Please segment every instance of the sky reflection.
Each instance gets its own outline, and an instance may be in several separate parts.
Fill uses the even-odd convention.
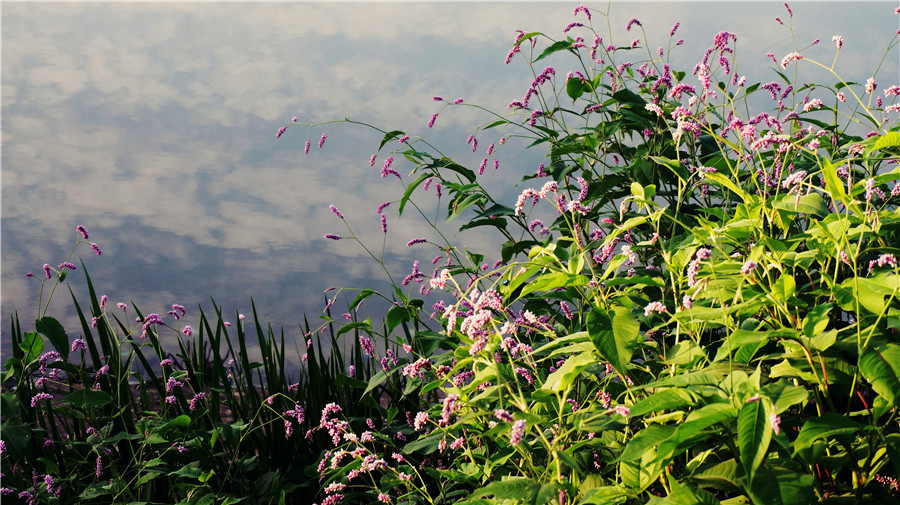
[[[382,201],[399,199],[400,186],[367,165],[380,137],[367,130],[343,126],[330,134],[324,148],[302,155],[307,131],[295,127],[276,143],[273,133],[295,115],[308,123],[348,117],[423,136],[473,168],[483,155],[469,152],[464,139],[487,116],[467,107],[442,112],[434,131],[424,126],[438,106],[430,98],[437,94],[505,111],[507,102],[521,97],[533,76],[522,60],[505,67],[502,62],[518,29],[541,30],[557,38],[573,18],[570,3],[403,3],[184,4],[120,3],[4,3],[2,26],[2,335],[14,310],[26,321],[34,318],[40,284],[23,273],[61,262],[76,237],[74,225],[84,224],[105,253],[98,259],[86,247],[80,251],[99,291],[115,302],[134,301],[145,312],[164,312],[175,302],[194,309],[214,298],[230,314],[249,311],[252,296],[261,318],[295,338],[303,314],[320,315],[325,289],[331,286],[386,287],[381,269],[350,242],[331,243],[322,238],[325,233],[346,233],[327,206],[337,204],[362,240],[378,251],[383,239],[375,209]],[[654,48],[663,43],[676,20],[686,44],[672,54],[679,67],[690,70],[720,30],[735,32],[741,71],[757,83],[775,79],[766,51],[781,56],[795,49],[790,32],[773,18],[788,19],[782,3],[670,3],[612,3],[610,21],[620,45],[644,35],[623,30],[629,17],[640,18]],[[845,43],[836,67],[847,80],[865,82],[897,29],[896,3],[796,3],[793,21],[797,46],[804,47],[818,37],[823,41],[803,53],[828,65],[834,55],[831,35],[843,34]],[[435,235],[411,214],[399,221],[395,205],[387,213],[392,232],[386,247],[388,269],[401,280],[415,259],[430,262],[434,249],[406,249],[408,239]],[[534,170],[544,153],[508,150],[500,170],[486,174],[484,184],[515,202],[513,183]],[[898,59],[884,60],[877,78],[884,88],[898,82]],[[54,316],[73,321],[67,293],[59,292]],[[485,247],[491,240],[487,233],[467,232],[467,244]],[[833,81],[808,65],[801,67],[801,79]],[[436,205],[432,193],[418,197],[427,213]],[[314,144],[326,127],[309,132]],[[75,275],[74,288],[82,291],[82,276]],[[412,167],[397,163],[404,175]]]

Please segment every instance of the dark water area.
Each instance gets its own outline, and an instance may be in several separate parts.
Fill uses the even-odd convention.
[[[502,64],[518,29],[543,31],[559,39],[576,5],[567,3],[288,3],[282,4],[4,3],[2,14],[2,161],[0,354],[9,355],[9,319],[17,313],[27,331],[38,313],[43,263],[61,264],[77,237],[75,225],[85,225],[104,254],[98,257],[85,244],[77,249],[99,292],[115,303],[136,303],[144,313],[165,313],[174,303],[187,307],[188,315],[176,324],[197,324],[200,307],[211,314],[213,298],[232,321],[239,312],[249,316],[253,299],[262,323],[284,331],[293,348],[305,313],[311,321],[321,316],[328,287],[390,289],[384,271],[354,242],[324,240],[324,233],[348,234],[327,206],[337,204],[360,239],[377,254],[384,248],[385,268],[399,281],[419,259],[427,275],[437,250],[432,244],[406,248],[409,239],[425,237],[437,243],[437,235],[412,212],[396,215],[402,188],[396,179],[378,177],[381,164],[396,146],[386,145],[374,167],[368,167],[381,135],[349,125],[292,128],[276,142],[275,131],[297,115],[303,123],[349,118],[423,137],[461,163],[476,169],[486,147],[503,133],[480,132],[482,150],[472,154],[464,139],[489,117],[470,107],[443,110],[433,130],[425,127],[429,117],[441,108],[431,97],[461,98],[505,113],[507,103],[520,98],[535,75],[522,60]],[[740,72],[756,83],[776,80],[767,51],[780,57],[795,49],[790,32],[773,18],[791,21],[799,48],[822,39],[803,54],[829,65],[835,55],[831,35],[843,35],[845,43],[835,67],[847,81],[864,82],[878,65],[899,24],[894,2],[796,3],[792,21],[780,2],[730,3],[627,3],[611,3],[609,18],[619,46],[645,34],[624,29],[629,17],[641,19],[652,49],[666,44],[673,23],[682,22],[677,37],[686,41],[672,53],[673,66],[690,71],[720,30],[736,33]],[[534,172],[545,154],[518,144],[497,152],[502,168],[487,171],[481,183],[512,206],[522,176]],[[497,257],[497,238],[480,229],[454,235],[461,221],[442,226],[456,242]],[[48,314],[61,319],[74,340],[81,333],[67,289],[58,289]],[[876,79],[882,89],[900,82],[900,60],[882,61]],[[375,209],[383,201],[396,202],[387,211],[390,230],[386,242]],[[79,261],[71,285],[82,305],[88,303]],[[833,78],[807,64],[799,75],[807,81],[834,82]],[[438,204],[432,189],[415,197],[429,216]],[[377,319],[387,306],[371,302],[359,316]],[[598,32],[606,32],[600,5],[594,11]],[[408,181],[411,166],[398,159],[395,167]],[[563,60],[555,60],[559,79],[569,70]],[[314,145],[323,132],[329,135],[322,150]],[[308,136],[314,143],[308,156],[302,152]]]

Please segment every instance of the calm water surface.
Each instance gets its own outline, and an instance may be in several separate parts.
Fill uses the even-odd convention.
[[[444,111],[433,130],[425,128],[429,116],[440,109],[431,96],[457,97],[501,111],[528,88],[533,74],[521,59],[506,67],[503,61],[518,30],[540,30],[558,38],[573,19],[570,3],[383,3],[205,4],[3,3],[2,10],[2,352],[8,353],[9,318],[16,311],[29,327],[37,312],[41,283],[24,275],[63,261],[76,238],[75,225],[84,224],[104,253],[98,258],[86,246],[78,250],[98,289],[113,302],[135,302],[143,312],[166,312],[174,302],[188,307],[187,324],[197,324],[198,307],[211,308],[211,296],[230,315],[249,312],[252,297],[261,319],[297,338],[303,315],[319,316],[328,286],[387,287],[384,272],[351,241],[325,241],[323,234],[348,232],[327,206],[337,204],[359,237],[377,253],[384,242],[375,208],[384,201],[399,199],[397,179],[381,179],[368,162],[381,137],[363,129],[343,127],[331,132],[322,150],[315,148],[316,139],[331,128],[292,128],[277,142],[273,133],[294,116],[311,123],[349,117],[422,136],[474,168],[484,153],[470,153],[464,140],[486,117],[470,107]],[[795,3],[793,20],[780,2],[748,3],[612,3],[609,18],[620,46],[645,34],[624,29],[629,17],[641,19],[652,49],[666,42],[673,23],[682,22],[677,37],[686,40],[671,56],[677,67],[690,70],[720,30],[735,32],[740,69],[754,83],[775,80],[766,52],[782,56],[795,49],[792,33],[773,19],[792,22],[797,48],[822,40],[802,54],[830,65],[834,52],[831,35],[843,35],[845,43],[836,66],[847,81],[865,82],[899,26],[894,2]],[[391,233],[385,246],[386,266],[396,279],[403,279],[415,258],[427,265],[436,254],[434,246],[405,247],[410,238],[437,236],[411,214],[399,220],[395,203],[387,212]],[[488,172],[482,180],[512,204],[518,192],[512,185],[537,167],[543,154],[510,147],[501,154],[501,170]],[[74,339],[78,332],[67,290],[59,290],[49,313],[63,320]],[[900,81],[896,56],[883,61],[876,77],[882,89]],[[459,238],[485,251],[492,239],[477,231]],[[807,65],[801,67],[800,79],[833,81]],[[433,191],[417,198],[429,213],[436,203]],[[73,286],[84,302],[82,272],[73,273]],[[599,12],[607,6],[590,6],[600,33],[606,30]],[[308,135],[315,145],[307,157],[302,150]],[[405,175],[413,168],[398,161],[396,168]],[[570,69],[557,59],[558,78]],[[483,146],[496,139],[484,133]]]

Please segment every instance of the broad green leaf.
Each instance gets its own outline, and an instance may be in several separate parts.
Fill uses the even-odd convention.
[[[429,172],[425,172],[421,174],[413,182],[408,185],[400,201],[398,214],[402,215],[405,206],[412,194],[419,186],[423,181],[434,176]]]
[[[375,291],[371,289],[363,289],[354,299],[352,303],[350,304],[349,309],[350,311],[357,309],[359,305],[362,301],[375,294]]]
[[[867,349],[862,354],[859,359],[859,371],[871,385],[874,391],[884,398],[887,402],[896,406],[900,406],[900,345],[889,343]]]
[[[641,416],[648,413],[661,411],[695,404],[697,396],[688,390],[676,388],[671,388],[653,393],[636,403],[630,410],[630,416]]]
[[[673,475],[669,474],[668,477],[669,487],[671,491],[664,501],[659,502],[669,505],[720,505],[720,501],[716,499],[714,495],[703,489],[696,489],[691,486],[685,481],[681,481]]]
[[[69,339],[62,325],[54,318],[47,316],[36,320],[35,325],[36,330],[47,338],[56,350],[62,356],[63,360],[67,360],[70,352],[70,344]]]
[[[541,485],[525,477],[513,477],[503,480],[495,481],[485,486],[474,491],[464,501],[456,503],[462,505],[487,496],[494,496],[498,501],[511,500],[527,503],[533,503],[536,495],[539,492]]]
[[[779,277],[772,286],[772,294],[773,298],[779,301],[786,302],[793,296],[796,290],[796,282],[791,274],[786,272]]]
[[[763,467],[756,475],[748,489],[750,496],[755,504],[778,505],[809,505],[813,503],[815,498],[813,487],[814,481],[813,475],[806,473],[798,473],[787,468],[779,467]]]
[[[158,427],[155,431],[167,431],[172,429],[176,429],[185,428],[189,426],[191,422],[191,417],[185,414],[182,414],[167,422]]]
[[[379,146],[379,150],[388,142],[395,138],[399,137],[405,134],[405,132],[401,130],[395,130],[386,133],[381,141]]]
[[[820,416],[811,418],[806,421],[800,431],[794,443],[794,455],[800,452],[811,447],[815,441],[828,437],[843,436],[851,436],[863,429],[863,426],[857,423],[846,416],[832,413],[825,413]]]
[[[875,315],[880,315],[886,309],[885,296],[881,291],[881,286],[863,277],[850,277],[840,284],[840,287],[846,289],[852,296],[852,298],[839,300],[843,309],[856,311],[855,302],[858,301],[860,305]]]
[[[900,146],[900,132],[892,131],[880,137],[875,143],[873,147],[874,150],[884,149],[890,147],[896,147]]]
[[[641,493],[655,481],[656,481],[662,472],[663,468],[662,464],[657,461],[656,452],[653,448],[649,448],[644,454],[640,461],[624,461],[619,463],[619,473],[621,480],[621,485],[629,489],[633,493]]]
[[[67,403],[77,408],[83,409],[88,408],[97,408],[102,407],[112,402],[112,397],[107,393],[103,391],[96,391],[89,389],[81,389],[67,395],[63,400],[64,403]]]
[[[40,335],[36,332],[27,332],[24,335],[22,340],[19,345],[20,349],[24,352],[22,363],[26,366],[36,359],[43,352],[44,346],[44,342]]]
[[[760,400],[755,402],[745,403],[738,414],[738,444],[741,461],[746,475],[752,480],[766,456],[773,433],[773,429],[769,422],[767,410],[764,401]]]
[[[386,322],[389,333],[402,322],[411,320],[410,313],[408,307],[393,305],[388,311],[386,315]]]
[[[634,318],[629,310],[622,307],[615,307],[608,312],[598,308],[591,309],[587,317],[587,325],[588,333],[599,353],[617,369],[621,374],[625,374],[639,337],[639,324]]]
[[[629,497],[627,493],[617,486],[605,486],[592,489],[585,494],[584,499],[579,502],[579,505],[620,505],[626,502]]]
[[[580,375],[583,370],[597,362],[593,352],[585,352],[569,357],[559,369],[549,375],[541,388],[558,393],[567,390],[575,379]]]
[[[798,199],[796,195],[792,194],[785,194],[773,204],[775,208],[792,212],[798,212],[822,217],[828,215],[830,211],[822,196],[816,192],[802,195]]]
[[[402,452],[406,454],[411,454],[415,452],[420,452],[423,454],[429,454],[437,450],[440,442],[445,434],[442,433],[437,433],[421,438],[405,445]]]
[[[736,185],[727,177],[723,174],[715,172],[712,172],[704,174],[704,178],[728,189],[737,195],[746,203],[752,202],[753,198]]]
[[[680,161],[658,156],[650,156],[649,158],[656,163],[666,167],[673,171],[682,181],[686,181],[691,177],[685,166]]]
[[[663,441],[671,437],[675,431],[675,427],[657,424],[652,424],[641,430],[629,441],[616,461],[632,461],[641,459],[647,451],[659,445]]]
[[[572,48],[572,42],[565,40],[560,40],[545,49],[533,62],[536,62],[556,52]]]

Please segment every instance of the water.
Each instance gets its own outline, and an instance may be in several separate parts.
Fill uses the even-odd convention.
[[[348,117],[423,136],[474,169],[497,134],[482,133],[479,153],[470,153],[464,139],[487,117],[467,107],[443,111],[432,131],[424,126],[439,107],[431,96],[458,97],[502,111],[525,92],[534,74],[521,60],[502,64],[517,29],[546,31],[556,37],[571,20],[574,4],[464,3],[301,3],[285,4],[7,3],[2,8],[2,334],[7,336],[11,314],[16,310],[28,329],[37,312],[40,283],[23,275],[61,262],[76,238],[75,225],[84,224],[104,252],[99,258],[86,247],[78,249],[99,291],[113,302],[134,302],[145,312],[166,312],[175,302],[188,308],[187,324],[196,324],[198,305],[210,309],[212,296],[232,321],[237,312],[249,314],[251,296],[262,320],[297,338],[303,314],[321,315],[326,289],[335,286],[388,288],[383,271],[350,241],[325,241],[324,233],[347,234],[343,225],[327,208],[336,203],[365,244],[380,252],[383,238],[375,208],[383,201],[398,200],[401,189],[395,178],[381,179],[377,172],[390,151],[383,151],[373,169],[367,164],[381,137],[364,129],[344,126],[330,133],[322,150],[314,143],[329,128],[293,128],[276,142],[274,132],[294,115],[309,123]],[[610,18],[620,46],[644,35],[639,30],[623,31],[630,16],[641,20],[655,50],[677,20],[685,43],[673,56],[680,68],[692,69],[719,30],[736,32],[740,71],[751,76],[751,82],[775,80],[766,51],[781,57],[794,49],[789,32],[773,19],[790,20],[780,2],[750,3],[613,3]],[[829,65],[834,52],[831,35],[842,34],[845,41],[837,66],[847,80],[864,82],[898,27],[893,3],[796,3],[793,23],[800,48],[820,37],[821,43],[802,52]],[[411,214],[398,220],[396,203],[387,210],[391,232],[385,247],[387,269],[402,280],[416,258],[426,265],[437,254],[434,246],[405,247],[410,238],[437,236]],[[502,168],[482,179],[512,205],[518,192],[511,184],[536,169],[543,152],[519,150],[517,145],[500,152]],[[74,339],[78,332],[67,291],[58,289],[50,314],[63,320]],[[898,60],[885,60],[877,77],[881,90],[898,82]],[[487,252],[492,241],[485,232],[464,234],[466,244]],[[833,81],[809,65],[800,68],[809,81]],[[417,196],[429,213],[435,207],[434,191]],[[85,303],[81,272],[73,273],[73,287]],[[302,154],[307,134],[314,140],[311,154]],[[405,176],[412,167],[397,160],[396,168]],[[555,59],[561,78],[568,69]]]

